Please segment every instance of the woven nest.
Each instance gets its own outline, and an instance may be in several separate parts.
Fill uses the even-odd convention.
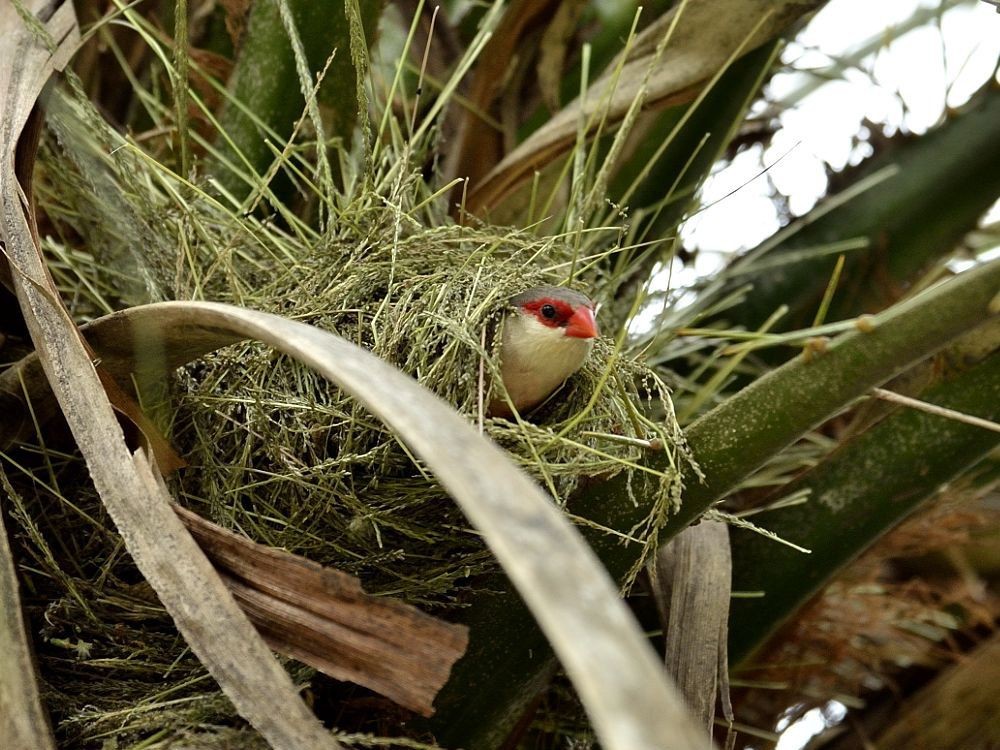
[[[319,233],[298,232],[237,214],[125,150],[106,158],[118,140],[79,97],[51,111],[38,165],[44,214],[56,229],[44,242],[55,273],[78,319],[95,315],[109,307],[166,299],[214,299],[274,312],[339,333],[410,374],[482,428],[571,512],[573,489],[628,470],[635,494],[657,499],[647,520],[635,529],[614,530],[653,544],[659,523],[680,500],[679,470],[656,475],[632,469],[647,449],[637,441],[659,438],[675,466],[686,457],[664,383],[611,340],[624,321],[598,315],[607,337],[598,341],[587,363],[550,402],[520,421],[486,419],[481,411],[496,383],[496,331],[511,295],[538,284],[562,284],[572,275],[576,287],[605,303],[615,302],[615,283],[580,260],[614,251],[610,243],[587,246],[596,232],[581,243],[490,227],[455,226],[423,190],[418,174],[402,180],[390,165]],[[141,401],[190,464],[170,481],[180,502],[231,529],[358,575],[370,592],[397,596],[437,612],[455,605],[496,564],[455,504],[393,433],[327,380],[262,346],[249,343],[226,348],[181,370],[165,395],[143,392]],[[40,445],[23,449],[6,468],[15,538],[25,577],[25,599],[39,635],[37,645],[47,705],[54,707],[58,738],[67,747],[147,745],[150,737],[177,738],[236,720],[233,709],[190,652],[125,551],[78,459]],[[290,661],[295,680],[307,681],[311,671]]]
[[[260,345],[247,343],[220,352],[188,368],[182,376],[174,435],[191,464],[180,479],[184,501],[197,511],[257,539],[361,575],[370,590],[392,593],[416,602],[441,604],[450,600],[461,582],[491,566],[491,557],[457,508],[394,434],[324,378]],[[587,364],[548,403],[520,422],[482,417],[496,387],[496,333],[511,296],[532,286],[564,280],[573,255],[566,244],[488,230],[448,226],[418,231],[395,241],[331,241],[313,248],[300,262],[283,268],[253,293],[260,308],[316,325],[366,347],[409,374],[474,421],[503,446],[563,504],[583,479],[611,476],[641,458],[641,449],[621,438],[658,439],[669,445],[677,441],[675,425],[653,423],[639,414],[640,389],[672,414],[664,386],[648,369],[617,354],[611,341],[599,340]],[[660,510],[677,500],[678,476],[642,478],[641,492],[661,495]]]

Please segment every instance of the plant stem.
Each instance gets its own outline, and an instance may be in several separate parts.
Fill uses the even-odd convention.
[[[852,401],[941,348],[960,335],[990,318],[989,304],[1000,285],[1000,260],[968,271],[874,317],[875,330],[845,334],[832,342],[825,354],[808,362],[801,356],[766,375],[692,424],[686,432],[691,451],[705,475],[704,483],[691,473],[681,510],[667,521],[660,535],[661,542],[675,535],[772,457],[814,427],[850,405]],[[438,712],[431,726],[441,743],[473,749],[498,746],[511,723],[545,683],[554,666],[549,648],[521,602],[504,581],[494,581],[472,600],[463,621],[471,627],[469,648],[436,702]],[[628,490],[628,475],[624,473],[586,489],[570,503],[570,511],[596,524],[621,531],[631,529],[651,513],[652,498],[633,499]],[[623,543],[618,536],[583,527],[582,532],[613,575],[620,580],[644,553],[644,545]],[[664,470],[657,453],[650,460],[651,467]]]
[[[809,489],[810,502],[769,513],[763,522],[769,530],[810,549],[808,557],[738,529],[733,530],[734,589],[766,592],[762,598],[734,600],[731,610],[730,657],[733,664],[746,660],[775,630],[849,562],[948,483],[989,453],[1000,440],[995,432],[948,418],[904,407],[838,449],[820,465],[781,490],[783,494]],[[931,388],[922,399],[947,408],[991,418],[1000,414],[1000,354],[996,354],[953,380]]]
[[[719,499],[772,456],[870,390],[937,351],[959,335],[986,322],[991,316],[989,303],[1000,283],[1000,261],[994,261],[955,277],[872,318],[876,328],[870,332],[854,332],[835,339],[823,356],[808,362],[802,355],[764,376],[691,425],[686,432],[692,450],[707,480],[689,487],[682,511],[667,524],[672,531],[689,522],[712,502]]]

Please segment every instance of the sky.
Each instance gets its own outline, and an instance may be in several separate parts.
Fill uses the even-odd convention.
[[[901,130],[920,134],[941,121],[947,107],[959,107],[995,71],[1000,53],[1000,14],[995,6],[979,0],[915,3],[910,0],[831,0],[783,51],[782,60],[789,69],[774,76],[763,100],[754,104],[751,115],[766,112],[772,103],[795,103],[778,116],[779,127],[769,148],[752,147],[716,171],[703,188],[703,203],[720,202],[689,219],[681,230],[686,247],[700,249],[694,268],[674,268],[673,284],[684,286],[696,276],[707,275],[718,269],[733,251],[754,247],[781,227],[771,191],[786,195],[791,212],[797,216],[808,212],[827,191],[826,169],[841,170],[871,154],[865,139],[865,119],[879,124],[889,136]],[[996,205],[987,220],[1000,221]],[[914,13],[922,23],[911,29]],[[946,8],[937,24],[936,15],[942,5]]]

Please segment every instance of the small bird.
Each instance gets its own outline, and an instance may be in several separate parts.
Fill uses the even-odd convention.
[[[542,402],[582,366],[593,346],[593,341],[599,334],[595,316],[595,303],[586,296],[568,288],[540,285],[510,298],[511,309],[504,320],[500,352],[501,376],[509,398],[519,413],[523,414]],[[508,417],[513,414],[507,400],[497,393],[487,410],[490,416]]]

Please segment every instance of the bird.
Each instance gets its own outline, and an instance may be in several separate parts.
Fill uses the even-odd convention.
[[[511,404],[520,415],[526,413],[543,402],[583,365],[591,351],[595,339],[599,336],[595,303],[584,294],[566,287],[537,286],[509,298],[509,311],[503,321],[499,355],[501,378],[508,397],[495,393],[487,410],[488,416],[506,418],[513,415]]]

